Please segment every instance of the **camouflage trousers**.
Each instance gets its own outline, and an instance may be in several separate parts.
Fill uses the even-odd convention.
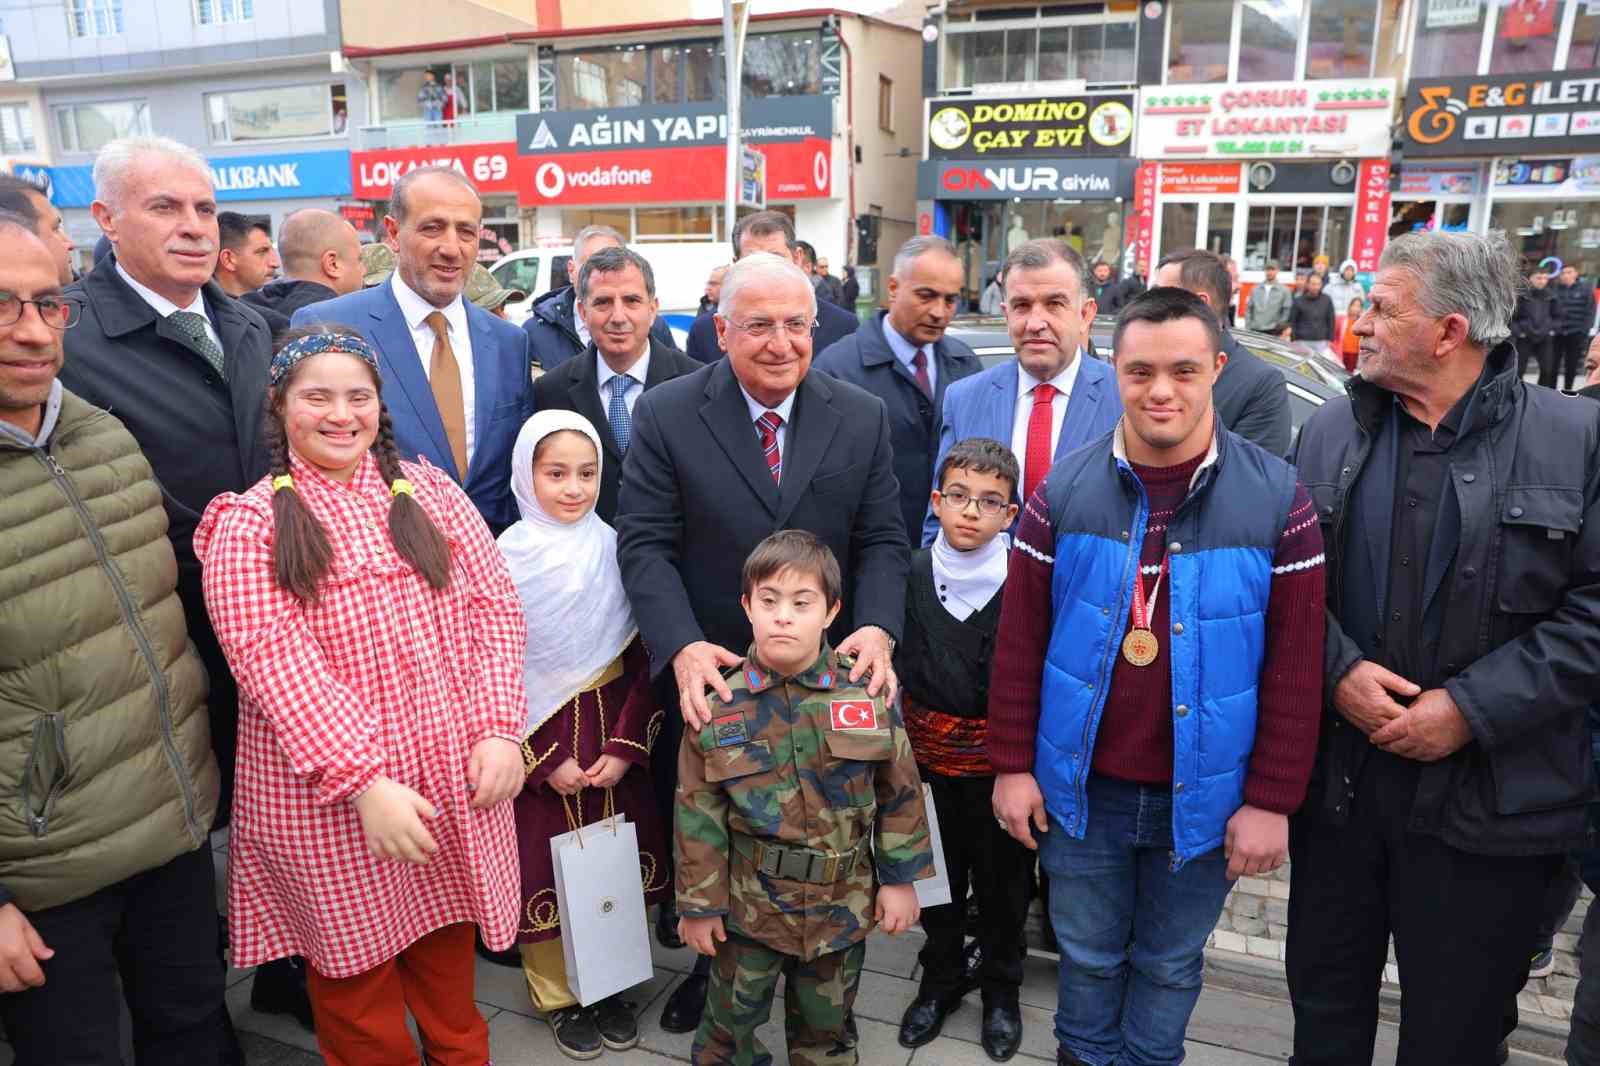
[[[752,940],[731,932],[714,957],[704,1013],[693,1043],[690,1061],[698,1066],[770,1066],[773,1057],[755,1033],[768,1020],[779,976],[785,977],[785,1023],[789,1060],[792,1066],[854,1066],[858,1061],[856,1049],[845,1041],[844,1025],[857,993],[865,952],[865,942],[806,961],[771,949]]]

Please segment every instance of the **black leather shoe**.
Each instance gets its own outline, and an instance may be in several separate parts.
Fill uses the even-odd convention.
[[[295,957],[272,960],[257,967],[253,978],[250,1000],[251,1009],[261,1013],[287,1014],[293,1017],[309,1032],[314,1032],[313,1016],[307,990],[304,960]]]
[[[930,1043],[939,1036],[946,1017],[956,1009],[960,1000],[944,1001],[936,997],[919,995],[903,1014],[898,1039],[901,1047],[914,1048]]]
[[[998,1006],[985,1005],[981,1035],[982,1046],[992,1061],[1003,1062],[1010,1060],[1017,1052],[1020,1046],[1022,1031],[1020,1009],[1015,1005]]]
[[[608,997],[593,1006],[592,1011],[604,1045],[610,1050],[625,1051],[637,1045],[639,1038],[633,1001],[624,1000],[620,994]]]
[[[668,949],[678,949],[686,946],[678,934],[679,914],[674,903],[670,900],[659,905],[656,926],[656,939],[661,946]]]
[[[709,979],[707,975],[689,974],[672,993],[662,1011],[661,1028],[668,1032],[678,1034],[694,1032],[698,1027],[704,1010]]]
[[[581,1006],[576,1005],[549,1012],[544,1018],[551,1027],[559,1050],[571,1059],[588,1060],[601,1056],[604,1046],[593,1012]]]

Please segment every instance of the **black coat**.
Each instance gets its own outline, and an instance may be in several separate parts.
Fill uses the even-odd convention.
[[[817,305],[818,324],[813,341],[813,353],[820,353],[843,337],[855,332],[861,322],[854,313],[819,298]],[[724,354],[718,343],[712,312],[697,316],[690,329],[685,349],[690,357],[707,364],[720,360]]]
[[[1131,274],[1117,282],[1115,286],[1108,289],[1105,301],[1099,308],[1102,313],[1115,315],[1125,306],[1147,290],[1147,283],[1145,279],[1136,274]]]
[[[1548,286],[1543,289],[1529,289],[1518,297],[1512,322],[1513,339],[1540,341],[1553,335],[1555,331],[1555,315],[1556,307],[1552,290]]]
[[[576,294],[573,286],[568,285],[545,294],[536,301],[522,327],[529,337],[529,347],[532,360],[548,374],[585,349],[576,327]],[[665,319],[658,316],[651,330],[652,341],[675,351],[677,346]]]
[[[836,342],[816,357],[813,368],[854,384],[883,400],[888,410],[895,471],[907,531],[920,530],[928,507],[933,475],[932,465],[939,445],[939,414],[948,385],[983,369],[981,361],[965,343],[948,335],[935,345],[934,396],[930,402],[916,383],[913,373],[896,357],[883,332],[887,312],[881,311],[860,330]]]
[[[1457,550],[1440,590],[1442,624],[1437,654],[1446,688],[1467,720],[1474,739],[1454,755],[1422,767],[1407,830],[1434,835],[1455,848],[1481,854],[1555,854],[1587,843],[1586,805],[1595,790],[1586,710],[1600,695],[1600,506],[1600,404],[1523,384],[1512,344],[1503,342],[1489,354],[1489,365],[1452,451],[1450,487],[1460,515]],[[1327,403],[1302,428],[1293,461],[1317,508],[1326,546],[1329,620],[1325,650],[1325,708],[1317,760],[1302,814],[1339,824],[1348,818],[1358,756],[1370,742],[1332,709],[1333,688],[1364,653],[1347,631],[1363,624],[1343,601],[1348,509],[1354,488],[1369,471],[1368,461],[1394,395],[1356,377],[1347,397]]]
[[[1335,325],[1336,313],[1332,300],[1325,292],[1320,292],[1314,297],[1303,291],[1294,296],[1291,302],[1290,319],[1290,335],[1294,341],[1334,341],[1336,334]]]
[[[860,296],[860,285],[855,273],[847,273],[842,284],[842,308],[853,313]]]
[[[624,585],[658,675],[684,646],[704,638],[742,655],[751,641],[752,629],[740,605],[742,562],[763,538],[784,528],[806,529],[821,538],[837,557],[845,581],[843,607],[830,633],[836,643],[864,624],[880,625],[898,640],[902,629],[909,551],[892,464],[889,423],[882,401],[860,389],[820,373],[809,373],[798,388],[783,447],[781,485],[774,484],[730,362],[722,360],[646,392],[636,404],[617,517],[618,554]]]
[[[1095,280],[1092,271],[1088,279],[1088,295],[1096,301],[1101,313],[1111,313],[1116,304],[1118,290],[1123,286],[1123,279],[1113,270],[1104,283]]]
[[[1596,307],[1594,298],[1595,286],[1586,278],[1581,276],[1570,286],[1564,286],[1557,281],[1546,286],[1552,293],[1555,331],[1561,335],[1583,335],[1589,333],[1596,317]]]
[[[617,449],[605,408],[601,402],[598,381],[597,352],[592,344],[579,358],[568,360],[555,371],[546,373],[534,382],[534,410],[563,409],[580,413],[596,427],[604,447],[600,487],[595,511],[606,523],[614,525],[622,474],[623,456]],[[699,369],[701,365],[676,350],[661,345],[652,337],[650,360],[644,387],[646,392],[668,381]]]
[[[280,278],[239,298],[245,302],[265,320],[275,341],[289,327],[294,312],[302,307],[336,298],[339,294],[331,288],[318,282],[289,278]]]
[[[224,352],[227,380],[220,379],[207,361],[180,341],[177,334],[121,277],[111,253],[65,294],[83,305],[82,319],[64,335],[65,361],[60,376],[63,385],[91,403],[115,413],[138,442],[160,483],[178,565],[178,589],[190,635],[210,677],[208,704],[213,746],[223,776],[218,823],[225,822],[231,801],[238,693],[209,621],[192,537],[206,506],[220,493],[244,491],[268,473],[269,459],[262,429],[271,349],[267,324],[248,306],[228,296],[214,281],[204,285],[203,300]]]
[[[1285,456],[1291,450],[1292,424],[1288,395],[1282,372],[1249,351],[1228,330],[1223,329],[1223,351],[1229,358],[1213,388],[1213,400],[1216,412],[1226,428],[1252,442],[1277,457]]]

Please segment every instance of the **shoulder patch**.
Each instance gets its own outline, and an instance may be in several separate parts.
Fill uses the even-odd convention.
[[[734,713],[714,718],[712,724],[714,747],[724,747],[747,743],[749,739],[748,728],[742,713]]]
[[[881,728],[876,702],[868,698],[834,700],[830,702],[830,719],[831,729],[839,731],[862,730],[876,730]]]

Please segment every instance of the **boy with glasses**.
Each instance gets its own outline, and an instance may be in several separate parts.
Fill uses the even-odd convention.
[[[1005,531],[1016,517],[1019,465],[1010,447],[996,440],[974,437],[957,442],[942,458],[930,504],[940,528],[930,548],[913,553],[908,584],[904,638],[895,651],[895,667],[902,684],[904,717],[922,779],[932,790],[953,901],[921,912],[927,943],[920,956],[923,972],[919,994],[904,1014],[898,1041],[905,1047],[918,1047],[935,1039],[965,991],[964,934],[968,887],[977,898],[983,1010],[981,1041],[991,1060],[1006,1061],[1017,1052],[1021,1038],[1019,998],[1024,951],[1025,885],[1031,873],[1032,855],[998,825],[990,810],[995,776],[986,754],[988,683],[1011,540]]]

